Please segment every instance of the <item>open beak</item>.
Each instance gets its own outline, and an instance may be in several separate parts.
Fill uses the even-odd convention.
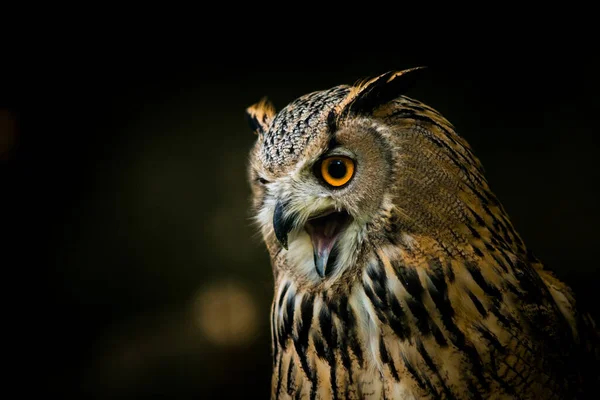
[[[314,261],[316,270],[320,277],[324,277],[328,271],[328,265],[332,265],[335,261],[336,250],[335,246],[342,233],[349,224],[351,220],[350,215],[344,211],[339,212],[334,210],[330,210],[326,212],[311,218],[310,217],[305,226],[306,231],[310,235],[313,247]]]
[[[335,262],[336,244],[341,234],[349,224],[352,218],[346,211],[337,211],[331,209],[320,213],[310,218],[305,225],[305,229],[311,238],[312,243],[315,268],[320,277],[325,277],[328,270],[328,264],[331,265]],[[279,201],[276,206],[273,218],[273,226],[276,237],[282,246],[288,250],[288,234],[294,228],[297,215],[289,214],[286,209],[288,205],[284,201]]]

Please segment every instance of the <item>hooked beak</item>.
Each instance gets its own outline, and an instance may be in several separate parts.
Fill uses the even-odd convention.
[[[295,215],[289,215],[286,209],[288,205],[287,202],[282,201],[278,201],[274,212],[273,221],[273,226],[276,238],[283,247],[287,250],[288,248],[288,234],[292,229],[294,225],[294,221],[296,220]]]
[[[344,211],[339,212],[332,209],[320,213],[312,217],[307,221],[305,226],[306,232],[310,235],[313,247],[313,252],[315,268],[319,276],[323,277],[326,275],[328,264],[333,264],[335,260],[335,255],[334,247],[338,240],[341,234],[349,224],[352,219],[348,213]],[[276,238],[287,251],[288,247],[288,234],[294,228],[297,218],[296,214],[291,214],[287,211],[288,203],[284,201],[279,201],[276,206],[273,218],[273,226]]]

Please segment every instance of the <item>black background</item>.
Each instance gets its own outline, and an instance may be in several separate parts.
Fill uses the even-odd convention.
[[[104,398],[117,396],[187,398],[269,397],[270,345],[268,319],[272,282],[269,260],[248,218],[249,188],[246,179],[246,160],[255,137],[246,125],[244,109],[266,94],[279,109],[299,95],[396,69],[427,65],[430,69],[408,95],[435,107],[451,121],[471,145],[487,171],[488,180],[530,249],[588,301],[596,295],[599,212],[597,145],[599,102],[598,98],[600,61],[594,46],[577,41],[579,47],[535,38],[457,50],[451,44],[437,51],[413,51],[402,46],[384,51],[338,51],[315,55],[300,46],[275,57],[243,41],[223,48],[207,49],[200,44],[179,47],[146,45],[50,47],[6,58],[12,61],[0,78],[3,88],[0,108],[15,127],[2,134],[14,137],[14,146],[3,148],[2,163],[7,233],[6,253],[14,261],[6,271],[5,285],[11,316],[6,327],[17,339],[6,346],[19,354],[12,371],[27,377],[26,392],[32,386],[54,394]],[[235,346],[213,344],[193,327],[190,305],[200,289],[232,280],[242,285],[252,298],[257,321],[251,339]]]

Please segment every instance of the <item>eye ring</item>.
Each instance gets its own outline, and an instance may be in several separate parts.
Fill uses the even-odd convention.
[[[321,161],[319,170],[322,180],[328,185],[332,187],[339,188],[347,184],[351,180],[354,175],[355,169],[355,162],[347,156],[330,156]]]

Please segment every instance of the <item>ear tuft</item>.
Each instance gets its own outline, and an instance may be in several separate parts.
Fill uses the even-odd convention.
[[[254,133],[261,136],[267,132],[276,113],[275,108],[271,102],[264,97],[257,103],[247,108],[246,112],[249,124]]]
[[[346,108],[345,113],[369,113],[379,106],[388,103],[406,92],[416,81],[419,78],[426,67],[422,66],[400,71],[391,71],[378,76],[356,86],[355,89],[355,95]]]

